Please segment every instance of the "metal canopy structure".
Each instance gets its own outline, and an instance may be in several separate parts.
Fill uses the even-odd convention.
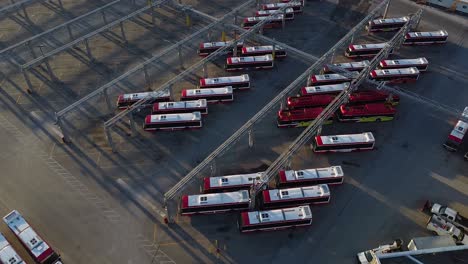
[[[326,53],[317,61],[279,94],[240,128],[230,137],[192,170],[174,186],[168,191],[164,195],[165,204],[168,214],[169,221],[172,221],[176,213],[176,204],[175,200],[186,187],[191,182],[206,168],[208,168],[214,161],[218,157],[233,146],[244,135],[252,131],[254,125],[264,118],[274,107],[277,107],[284,98],[286,96],[296,89],[302,84],[304,84],[313,72],[318,71],[322,65],[331,61],[336,51],[341,48],[348,45],[353,39],[354,35],[362,31],[369,21],[380,14],[385,13],[388,7],[390,0],[386,0],[382,2],[373,10],[359,23],[352,29]]]
[[[23,0],[16,2],[13,0],[11,0],[12,4],[5,6],[0,8],[0,16],[3,16],[8,14],[9,13],[14,12],[20,9],[22,9],[24,12],[27,17],[26,9],[25,11],[26,6],[32,4],[36,2],[42,2],[45,0]]]
[[[382,59],[386,58],[391,50],[398,49],[404,40],[404,37],[409,30],[416,27],[419,23],[422,12],[421,8],[416,14],[412,15],[410,19],[394,36],[386,45],[371,61],[368,67],[360,72],[356,79],[354,79],[349,87],[338,95],[322,112],[294,141],[266,170],[262,175],[260,181],[252,187],[251,195],[255,197],[265,187],[268,182],[276,176],[277,172],[287,164],[295,153],[311,139],[319,130],[322,125],[340,106],[348,101],[350,94],[354,91],[368,78],[370,71],[378,65]],[[251,207],[255,207],[255,199],[252,199]]]
[[[168,89],[170,90],[173,85],[178,82],[184,79],[185,77],[203,67],[205,73],[206,75],[206,64],[212,60],[220,55],[224,54],[230,49],[235,48],[238,42],[244,40],[257,31],[263,28],[263,25],[271,20],[273,18],[272,14],[265,19],[253,26],[248,30],[241,34],[238,38],[227,45],[217,50],[198,62],[191,66],[181,73],[158,88],[153,91],[160,91]],[[115,124],[126,116],[131,114],[145,105],[150,98],[143,98],[131,106],[127,109],[119,113],[104,123],[104,127],[106,135],[113,150],[116,148],[113,146],[112,137],[109,129]],[[279,9],[279,12],[282,12],[288,7],[286,6]],[[134,124],[133,118],[129,118],[133,129]],[[229,13],[233,15],[237,14],[238,10]],[[253,1],[249,0],[248,3],[252,3]],[[219,23],[219,21],[215,21],[217,22],[212,23]]]

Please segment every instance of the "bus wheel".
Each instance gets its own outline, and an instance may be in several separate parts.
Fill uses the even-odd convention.
[[[376,122],[381,122],[381,120],[382,119],[378,118],[377,117]]]

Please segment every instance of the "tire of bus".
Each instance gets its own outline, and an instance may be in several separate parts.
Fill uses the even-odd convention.
[[[382,121],[381,118],[377,118],[376,121],[377,122],[381,122]]]

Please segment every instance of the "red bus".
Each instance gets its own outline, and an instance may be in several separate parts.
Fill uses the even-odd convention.
[[[13,232],[20,241],[36,263],[43,264],[61,264],[60,255],[53,250],[51,246],[40,237],[22,216],[18,211],[14,210],[4,217],[3,218],[4,222],[8,225],[9,229]]]
[[[342,122],[370,122],[391,121],[396,113],[396,109],[392,106],[388,104],[382,103],[374,103],[370,104],[350,106],[346,105],[341,105],[340,109],[337,113],[338,120]]]
[[[243,46],[241,55],[244,56],[258,56],[272,54],[273,52],[273,45],[267,45],[265,46],[258,46],[244,47]],[[286,57],[287,53],[284,49],[278,46],[275,46],[275,58],[281,58]]]
[[[309,205],[295,207],[263,211],[242,212],[238,221],[238,225],[240,232],[267,231],[279,230],[289,228],[303,226],[308,226],[312,224],[312,214]]]
[[[249,89],[250,87],[250,79],[248,74],[243,74],[239,76],[218,77],[214,78],[204,78],[200,79],[200,88],[218,88],[231,86],[234,90],[238,90]]]
[[[256,173],[243,174],[212,177],[205,177],[203,180],[203,186],[200,190],[204,193],[222,192],[229,191],[233,191],[251,188],[254,183],[254,180],[259,181],[261,177],[262,172],[258,172]]]
[[[205,214],[210,213],[218,213],[231,211],[236,210],[248,210],[250,203],[249,190],[239,190],[241,191],[218,193],[207,194],[193,195],[183,195],[181,198],[180,210],[181,215]]]
[[[331,85],[310,86],[309,86],[301,88],[301,95],[304,96],[314,96],[324,94],[338,94],[349,87],[350,83],[346,81],[346,83],[335,84]]]
[[[378,102],[391,104],[392,105],[398,105],[400,100],[399,96],[394,94],[390,95],[389,93],[382,91],[373,90],[370,90],[366,91],[360,91],[350,94],[349,99],[347,104],[350,105],[364,104],[371,103],[378,103]]]
[[[233,42],[231,41],[224,41],[220,42],[213,42],[201,43],[199,46],[198,54],[201,56],[206,56],[218,50],[219,49],[229,45]],[[237,44],[237,48],[238,52],[240,52],[243,46],[243,41],[238,41]],[[232,54],[232,50],[228,50],[228,54]]]
[[[202,127],[202,120],[200,112],[194,112],[192,113],[181,113],[173,114],[151,115],[147,115],[144,122],[143,128],[145,131],[166,130],[194,129]]]
[[[385,69],[405,68],[412,67],[416,67],[421,72],[426,71],[428,67],[428,61],[426,58],[422,57],[421,58],[409,59],[388,60],[382,60],[379,65],[380,65],[380,68]]]
[[[375,138],[371,132],[364,132],[366,133],[338,135],[320,136],[315,137],[311,147],[313,151],[317,153],[332,152],[347,152],[369,150],[373,150],[375,143]]]
[[[259,56],[237,57],[231,57],[227,58],[227,63],[226,61],[225,69],[228,71],[232,71],[250,69],[268,69],[273,68],[274,64],[274,62],[273,58],[271,54],[267,55]]]
[[[345,56],[349,58],[368,57],[373,57],[379,53],[387,44],[388,43],[379,43],[375,44],[362,44],[356,45],[358,44],[349,45],[348,49],[345,52]],[[392,54],[393,50],[390,50],[389,54]]]
[[[324,108],[320,107],[314,108],[308,108],[288,110],[289,109],[283,109],[278,112],[277,122],[277,126],[281,128],[286,127],[306,127],[310,125],[320,114]],[[333,119],[332,115],[324,124],[331,124]]]
[[[360,71],[369,66],[370,64],[371,63],[367,60],[363,60],[365,61],[353,62],[339,63],[331,64],[331,66],[336,67],[337,67],[350,71]],[[322,73],[327,74],[334,73],[335,71],[329,65],[325,65],[322,71]]]
[[[295,1],[293,2],[279,3],[263,4],[261,8],[263,10],[278,10],[284,7],[292,8],[293,9],[295,13],[301,13],[303,9],[303,5],[301,2],[297,2]]]
[[[354,79],[340,74],[324,74],[322,75],[312,75],[310,81],[312,85],[324,85],[339,84],[343,83],[350,82]],[[356,72],[352,72],[357,75],[358,73]]]
[[[407,16],[403,17],[395,18],[383,18],[379,19],[371,20],[366,28],[368,32],[389,31],[395,31],[401,29],[408,22],[410,18]]]
[[[268,16],[272,15],[283,14],[285,15],[285,20],[293,20],[295,16],[294,11],[292,8],[288,8],[283,12],[278,11],[280,10],[262,10],[256,11],[255,16],[258,17]]]
[[[25,263],[22,259],[17,253],[5,237],[0,232],[0,263],[3,264],[25,264]]]
[[[281,170],[279,173],[279,177],[278,186],[283,187],[294,187],[307,185],[324,184],[328,184],[333,185],[342,184],[344,180],[344,174],[341,166],[332,166],[325,168],[310,169],[298,170]]]
[[[268,28],[281,27],[283,22],[283,19],[284,15],[282,14],[278,14],[276,15],[272,15],[270,19],[268,16],[248,17],[244,18],[243,22],[242,23],[242,27],[245,29],[249,29],[264,20],[269,19],[263,26],[264,28]]]
[[[146,98],[150,98],[152,99],[148,101],[148,104],[153,104],[157,102],[162,102],[169,101],[171,100],[170,91],[168,90],[162,90],[164,91],[143,92],[127,94],[122,94],[118,96],[117,105],[118,109],[126,109],[135,103],[142,99]]]
[[[449,135],[446,141],[443,146],[448,150],[451,151],[457,151],[459,146],[462,142],[468,128],[468,123],[464,122],[466,121],[459,120]],[[468,120],[468,107],[465,107],[464,112],[463,110],[462,117],[466,120]]]
[[[153,115],[162,114],[186,113],[199,112],[203,115],[208,113],[208,108],[206,99],[201,99],[192,101],[170,102],[161,102],[153,104],[152,113]]]
[[[372,80],[379,81],[384,81],[390,83],[400,83],[413,82],[419,79],[419,70],[415,67],[410,67],[410,68],[388,69],[374,70],[370,72],[370,76]]]
[[[209,103],[228,102],[232,102],[234,99],[233,91],[232,87],[228,86],[229,87],[217,88],[194,89],[186,89],[182,90],[180,99],[183,101],[193,100],[204,99]]]
[[[327,184],[323,184],[310,186],[294,188],[284,189],[278,189],[266,190],[262,191],[262,204],[263,208],[274,208],[295,206],[299,205],[308,204],[320,204],[329,203],[330,199],[330,190]]]
[[[326,106],[332,102],[335,97],[334,95],[326,94],[318,94],[320,95],[306,96],[298,96],[288,97],[287,100],[287,107],[290,109],[297,109],[315,107],[321,107]]]
[[[403,43],[403,45],[420,45],[441,44],[446,43],[448,38],[448,32],[444,30],[438,30],[440,31],[424,32],[410,32],[405,35],[405,39]]]

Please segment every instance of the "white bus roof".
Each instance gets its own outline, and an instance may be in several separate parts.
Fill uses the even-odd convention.
[[[274,222],[279,222],[291,220],[312,219],[312,213],[309,206],[300,206],[298,207],[294,207],[290,208],[280,209],[264,211],[256,211],[248,212],[249,224],[256,224]]]
[[[248,21],[249,22],[254,22],[266,20],[270,16],[258,16],[256,17],[248,17],[244,19]],[[271,20],[282,20],[284,15],[282,14],[274,14],[271,16]],[[276,11],[278,10],[274,10],[272,11]]]
[[[274,60],[271,54],[266,54],[268,55],[256,56],[238,57],[231,57],[227,58],[229,64],[230,63],[234,63],[232,64],[239,63],[260,62],[266,62]]]
[[[200,45],[204,48],[206,48],[219,47],[220,48],[228,45],[232,43],[232,41],[222,41],[220,42],[209,42],[203,43]],[[243,45],[243,41],[238,41],[237,44],[237,46],[241,46]]]
[[[457,138],[459,142],[460,141],[463,140],[464,135],[465,135],[468,128],[468,123],[465,122],[461,120],[459,120],[456,124],[453,130],[451,131],[450,136],[453,137]],[[468,117],[465,116],[465,118],[468,118]],[[466,111],[466,108],[465,109]]]
[[[401,23],[405,23],[410,20],[408,16],[403,16],[405,17],[394,18],[378,19],[372,20],[372,23],[378,25],[386,24]]]
[[[332,65],[343,68],[347,69],[350,68],[361,68],[366,67],[371,64],[370,63],[368,60],[363,60],[365,61],[352,62],[338,63],[332,64]]]
[[[286,177],[286,181],[292,181],[309,179],[328,178],[336,178],[343,177],[344,175],[343,171],[341,167],[342,166],[330,166],[332,167],[320,168],[311,169],[297,170],[292,170],[284,171],[285,177]]]
[[[40,238],[36,232],[29,225],[21,215],[18,211],[14,210],[7,215],[3,219],[4,221],[23,243],[36,258],[38,257],[50,248],[48,244]]]
[[[187,101],[167,102],[161,102],[157,103],[158,105],[158,109],[160,110],[173,109],[177,109],[196,108],[203,108],[207,107],[207,103],[206,99],[198,99],[200,100]]]
[[[210,194],[190,195],[188,197],[188,207],[197,206],[201,206],[221,204],[244,203],[250,201],[249,193],[246,189],[234,192],[214,193]]]
[[[201,113],[199,112],[194,112],[192,113],[181,113],[169,114],[151,115],[150,118],[150,122],[153,123],[176,122],[181,121],[188,121],[197,120],[195,121],[201,120]]]
[[[314,86],[310,86],[304,87],[304,88],[306,92],[311,94],[318,93],[331,92],[335,92],[342,91],[347,88],[350,84],[349,82],[344,82],[346,83],[327,85]]]
[[[286,7],[286,6],[289,7],[302,6],[301,2],[295,1],[294,2],[282,3],[278,3],[264,4],[263,6],[267,9],[279,8]]]
[[[280,14],[284,13],[278,10],[260,10],[256,12],[258,13],[256,14],[261,15],[266,15],[276,14]],[[284,12],[287,13],[294,13],[294,10],[291,8],[286,8]]]
[[[225,86],[227,87],[217,88],[209,88],[193,89],[189,89],[185,90],[185,95],[188,96],[210,95],[230,94],[232,94],[232,87],[230,86]]]
[[[343,75],[339,74],[324,74],[320,75],[312,75],[312,79],[316,80],[317,81],[334,80],[348,80],[349,78]]]
[[[346,144],[350,144],[358,142],[375,142],[374,135],[370,132],[364,132],[366,133],[352,134],[335,135],[325,136],[318,136],[316,137],[321,139],[321,145],[327,145]]]
[[[371,73],[372,76],[377,76],[396,75],[400,75],[415,74],[419,74],[419,70],[415,67],[410,67],[408,68],[387,69],[381,69],[373,70]]]
[[[229,186],[246,185],[250,185],[252,184],[254,179],[260,179],[262,172],[258,172],[256,173],[245,174],[231,175],[221,176],[215,177],[211,177],[209,178],[210,182],[210,187],[220,187]]]
[[[396,66],[415,65],[424,65],[428,64],[428,60],[424,57],[420,57],[422,58],[407,59],[389,60],[383,60],[379,63],[382,67],[389,66]]]
[[[20,264],[25,263],[9,243],[4,236],[0,233],[0,263],[9,264]]]
[[[260,51],[273,51],[273,45],[266,45],[262,46],[253,46],[245,47],[242,49],[246,51],[246,53]],[[275,46],[275,50],[282,50],[284,49],[279,46]]]
[[[140,100],[147,97],[155,98],[166,97],[170,97],[170,91],[168,90],[163,90],[159,91],[145,92],[134,93],[124,94],[122,97],[122,99],[127,100]]]
[[[248,82],[249,82],[249,75],[247,74],[243,74],[239,76],[215,77],[217,78],[205,78],[201,79],[201,82],[205,84],[203,85],[211,85],[218,84],[223,83],[221,84],[228,83]]]
[[[350,46],[355,50],[360,50],[377,49],[382,49],[388,44],[386,43],[377,43],[373,44],[354,44]]]
[[[327,184],[323,184],[318,185],[303,187],[296,188],[278,189],[266,190],[269,194],[270,200],[273,201],[305,198],[320,197],[325,197],[330,196],[330,190]]]
[[[448,36],[448,32],[444,30],[438,30],[440,31],[422,32],[410,32],[406,34],[410,36],[411,37],[415,38],[422,37],[444,37]]]

